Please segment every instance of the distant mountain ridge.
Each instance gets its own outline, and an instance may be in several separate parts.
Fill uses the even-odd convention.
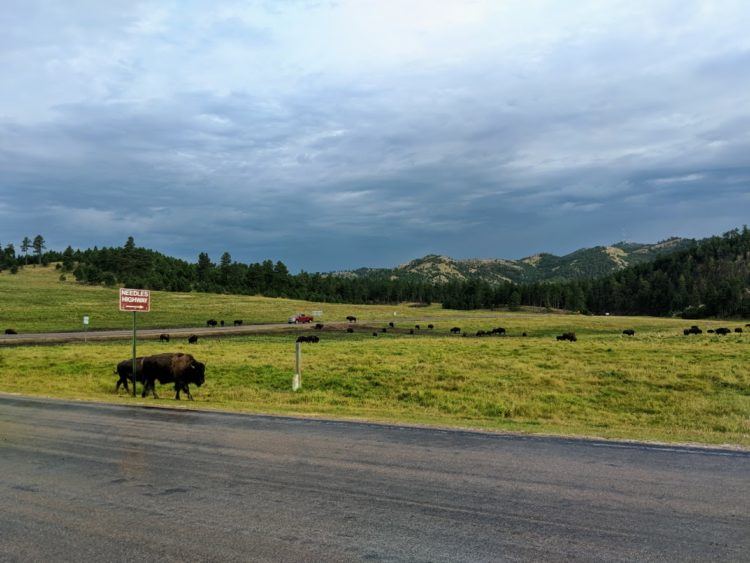
[[[689,248],[697,242],[693,239],[673,237],[653,244],[619,242],[610,246],[598,246],[590,248],[583,248],[562,256],[546,253],[535,254],[518,260],[502,259],[456,259],[446,256],[431,254],[392,268],[361,268],[356,270],[336,272],[337,276],[371,279],[397,279],[445,283],[453,281],[477,280],[492,283],[512,282],[517,283],[531,283],[543,281],[561,281],[601,277],[633,265],[645,263],[667,254]]]

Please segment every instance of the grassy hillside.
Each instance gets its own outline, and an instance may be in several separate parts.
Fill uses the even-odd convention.
[[[118,289],[80,284],[74,281],[59,281],[59,272],[52,267],[29,266],[14,274],[0,271],[0,330],[11,327],[21,332],[60,331],[80,330],[83,315],[90,315],[90,329],[128,328],[132,322],[131,315],[118,311]],[[406,304],[397,306],[381,305],[372,306],[320,303],[254,296],[152,291],[152,312],[139,315],[139,326],[158,328],[186,326],[203,326],[208,318],[223,319],[231,323],[232,319],[243,319],[245,323],[283,323],[292,313],[323,310],[323,321],[343,321],[347,315],[353,315],[363,320],[392,318],[406,318],[443,317],[455,314],[441,309],[438,304],[428,307],[412,308]],[[477,312],[464,314],[469,316]]]

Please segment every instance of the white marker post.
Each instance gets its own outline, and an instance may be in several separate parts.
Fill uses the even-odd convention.
[[[302,358],[301,349],[301,342],[295,342],[296,362],[296,368],[295,373],[293,377],[293,381],[292,386],[293,391],[298,391],[301,387],[301,356]]]
[[[83,318],[84,336],[84,342],[88,342],[86,336],[89,324],[89,316],[84,314]]]

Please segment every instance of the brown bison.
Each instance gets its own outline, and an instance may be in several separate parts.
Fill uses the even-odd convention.
[[[461,328],[457,327],[453,327],[450,329],[450,333],[453,334],[458,334],[461,332]]]
[[[357,322],[357,318],[351,315],[346,317],[346,320],[351,323]]]
[[[634,336],[635,334],[635,330],[631,329],[625,329],[627,330],[623,330],[622,334],[625,335],[630,336]]]
[[[243,320],[241,319],[237,319],[233,321],[233,325],[236,327],[237,326],[242,326],[243,324]]]
[[[568,332],[558,336],[555,338],[559,341],[565,341],[576,342],[577,338],[574,332]]]
[[[161,384],[173,383],[176,394],[175,399],[179,400],[181,391],[185,392],[190,400],[194,400],[189,390],[190,383],[200,387],[205,382],[205,364],[196,360],[192,355],[181,353],[165,353],[144,357],[142,364],[142,375],[144,382],[142,397],[146,396],[150,389],[153,394],[154,398],[158,398],[155,391],[155,382],[157,381]]]
[[[170,337],[169,334],[163,333],[161,335],[160,333],[159,340],[161,342],[168,342],[170,341]]]
[[[196,344],[198,341],[198,336],[194,334],[188,337],[188,343],[191,344]]]
[[[7,335],[14,335],[18,334],[17,331],[11,328],[8,328],[3,332]]]
[[[721,327],[716,329],[715,328],[715,333],[719,335],[726,335],[731,333],[731,331],[729,328]]]
[[[123,386],[126,392],[129,392],[129,381],[133,381],[133,362],[131,357],[130,359],[124,360],[118,363],[116,368],[116,372],[119,377],[117,382],[115,391],[118,392],[121,385]],[[139,383],[144,383],[142,371],[143,357],[136,357],[136,378]]]

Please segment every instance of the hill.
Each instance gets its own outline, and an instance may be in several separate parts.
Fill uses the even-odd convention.
[[[474,280],[494,284],[508,282],[519,284],[546,281],[559,281],[600,277],[631,266],[644,263],[669,253],[689,248],[695,244],[693,239],[672,238],[653,244],[644,244],[628,242],[620,242],[610,246],[601,246],[580,249],[563,256],[546,253],[537,254],[519,260],[501,259],[456,259],[440,255],[428,255],[391,269],[375,269],[367,268],[335,273],[339,276],[363,279],[400,279],[434,283]]]

